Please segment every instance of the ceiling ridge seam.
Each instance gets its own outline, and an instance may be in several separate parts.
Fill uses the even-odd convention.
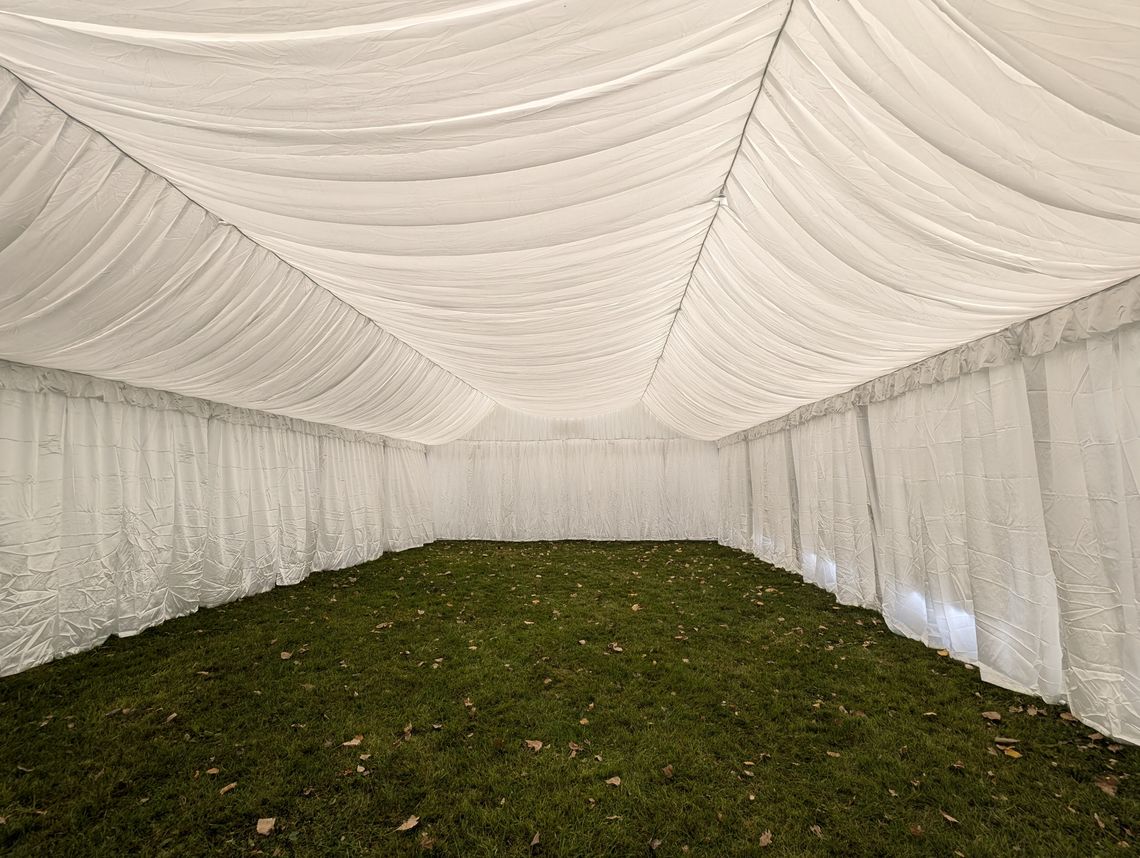
[[[203,210],[217,221],[219,225],[231,228],[255,247],[270,255],[289,270],[297,273],[309,283],[330,295],[334,300],[383,334],[390,337],[430,364],[468,388],[497,405],[502,405],[487,393],[441,365],[418,349],[392,332],[329,289],[303,270],[285,260],[277,253],[251,237],[236,225],[222,217],[192,197],[168,177],[146,165],[124,150],[106,135],[77,117],[46,96],[21,76],[1,63],[0,68],[49,105],[108,144],[129,161],[137,165],[147,173],[155,176],[193,205]]]
[[[677,320],[689,291],[693,278],[718,215],[723,205],[723,199],[734,167],[742,149],[748,128],[760,99],[772,60],[790,17],[791,12],[796,0],[789,0],[784,17],[776,33],[772,46],[761,73],[757,90],[747,114],[739,139],[716,199],[717,203],[699,247],[679,302],[674,312],[662,346],[645,387],[638,401],[643,401],[655,377],[659,366],[667,348]]]

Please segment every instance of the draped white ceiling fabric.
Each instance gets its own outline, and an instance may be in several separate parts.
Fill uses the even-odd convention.
[[[613,2],[609,0],[246,0],[238,4],[205,0],[1,0],[0,64],[35,92],[4,76],[0,120],[0,357],[83,372],[297,417],[433,443],[461,436],[498,406],[544,417],[581,417],[643,406],[683,435],[708,439],[722,437],[1140,273],[1140,6],[1130,0],[997,0],[753,0]]]

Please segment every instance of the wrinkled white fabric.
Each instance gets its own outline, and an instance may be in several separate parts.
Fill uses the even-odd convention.
[[[750,552],[752,545],[752,489],[750,476],[749,447],[747,441],[738,441],[732,444],[720,446],[718,461],[719,487],[718,495],[719,513],[718,540],[720,544]]]
[[[467,441],[534,441],[578,439],[597,440],[683,439],[687,437],[658,420],[640,403],[615,412],[576,418],[544,418],[497,406],[485,419],[456,439]]]
[[[616,413],[581,419],[538,418],[499,410],[460,440],[428,448],[436,536],[440,538],[525,540],[564,539],[715,539],[717,534],[718,486],[716,444],[681,438],[638,406]]]
[[[1070,303],[997,332],[940,353],[834,396],[800,407],[784,416],[721,438],[717,444],[725,445],[790,428],[822,416],[897,397],[907,392],[981,370],[1011,363],[1021,358],[1041,356],[1063,344],[1080,342],[1099,334],[1110,334],[1127,325],[1140,321],[1140,277],[1134,277],[1102,291]]]
[[[381,438],[347,440],[340,429],[323,436],[316,425],[292,426],[281,418],[260,420],[225,409],[223,418],[210,415],[210,404],[139,391],[133,396],[123,386],[0,362],[0,674],[12,673],[61,655],[90,648],[113,634],[130,635],[169,618],[301,580],[316,569],[341,567],[432,540],[427,464],[423,447],[404,443],[388,446]],[[152,400],[177,407],[138,406],[124,399]]]
[[[0,13],[0,62],[60,106],[394,335],[503,405],[548,416],[608,412],[638,401],[649,379],[700,246],[789,0],[731,0],[695,5],[687,0],[617,3],[607,0],[393,3],[370,1],[328,4],[251,0],[237,13],[214,4],[131,3],[129,12],[113,4],[13,0]]]
[[[853,409],[842,413],[827,415],[797,426],[790,431],[797,496],[800,555],[798,567],[806,580],[835,593],[841,603],[878,608],[871,511],[864,459],[865,449],[858,429],[862,412]]]
[[[1017,361],[912,390],[894,398],[815,418],[792,427],[719,447],[726,479],[749,482],[753,508],[751,553],[836,593],[841,601],[880,608],[891,630],[947,650],[957,658],[978,664],[983,679],[1053,701],[1065,700],[1072,687],[1062,673],[1069,635],[1080,635],[1081,607],[1063,615],[1057,592],[1066,579],[1050,560],[1051,540],[1080,531],[1086,510],[1077,499],[1064,534],[1047,532],[1024,366]],[[1087,647],[1089,660],[1111,653],[1104,666],[1115,681],[1112,689],[1096,688],[1115,704],[1114,719],[1098,717],[1108,703],[1102,695],[1097,708],[1073,700],[1073,712],[1131,742],[1140,736],[1118,713],[1137,701],[1120,702],[1135,689],[1130,647],[1125,634],[1108,634],[1109,641]],[[1102,593],[1102,604],[1127,625],[1135,602],[1134,583],[1127,574],[1114,591]],[[1096,561],[1073,580],[1074,598],[1097,573]],[[1069,481],[1084,479],[1070,465],[1063,473]],[[1071,405],[1051,397],[1072,421]],[[1088,567],[1089,547],[1075,548]],[[743,495],[736,486],[737,509]],[[1140,333],[1134,345],[1140,355]]]
[[[695,437],[712,437],[766,420],[1135,275],[1140,271],[1140,53],[1140,5],[1124,0],[1065,3],[1043,0],[987,4],[956,0],[795,0],[727,186],[726,204],[717,216],[645,401],[654,412]]]
[[[751,530],[752,552],[762,559],[786,569],[797,569],[798,559],[796,497],[789,437],[785,432],[762,437],[749,442],[748,457],[751,483],[750,490],[752,517]]]
[[[427,440],[445,439],[483,418],[492,402],[377,327],[374,323],[195,204],[0,70],[0,271],[0,357],[70,370],[355,429]]]
[[[1047,533],[1058,595],[1065,684],[1072,710],[1101,732],[1140,744],[1140,418],[1140,326],[1133,325],[1117,332],[1062,346],[1042,357],[1027,359],[1026,365]]]
[[[1046,534],[1023,366],[1019,362],[967,375],[868,406],[867,414],[880,517],[876,547],[884,616],[892,629],[950,651],[956,658],[977,663],[983,679],[1054,701],[1064,698],[1057,594]]]
[[[0,12],[0,63],[153,172],[76,142],[42,111],[7,113],[0,181],[20,186],[1,211],[6,236],[24,235],[8,265],[31,300],[5,305],[3,355],[319,421],[434,443],[458,437],[497,404],[546,417],[609,413],[643,400],[657,416],[687,436],[712,439],[754,425],[1137,274],[1140,263],[1140,9],[1128,0],[1023,0],[984,6],[962,0],[726,0],[720,3],[504,0],[312,4],[295,0],[251,0],[243,4],[10,0]],[[170,191],[164,179],[251,238],[250,242]]]

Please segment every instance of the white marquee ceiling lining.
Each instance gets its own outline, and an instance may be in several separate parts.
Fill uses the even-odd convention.
[[[214,274],[194,303],[217,301],[265,352],[208,365],[146,358],[147,334],[160,325],[197,345],[218,340],[200,317],[158,303],[70,344],[64,334],[34,354],[3,355],[428,442],[458,436],[495,404],[551,417],[609,412],[641,400],[660,419],[696,438],[723,436],[1112,284],[1140,271],[1140,106],[1140,9],[1127,2],[1097,0],[1077,8],[1050,0],[891,2],[887,0],[691,3],[516,2],[340,3],[328,9],[288,0],[222,5],[11,0],[0,13],[0,64],[324,288],[296,297],[300,273]],[[139,275],[97,278],[103,232],[74,251],[91,255],[89,272],[70,271],[51,305],[5,300],[3,323],[74,326],[72,292],[90,295],[90,308],[146,302],[155,281]],[[349,383],[311,385],[314,368],[331,360],[360,362]],[[296,336],[285,317],[323,344],[287,358],[267,342]],[[88,182],[107,183],[108,170],[75,164]],[[97,216],[135,220],[106,204]],[[323,301],[319,325],[301,323]],[[725,207],[716,205],[730,164]],[[383,349],[354,341],[387,337]],[[27,253],[45,252],[25,235]]]

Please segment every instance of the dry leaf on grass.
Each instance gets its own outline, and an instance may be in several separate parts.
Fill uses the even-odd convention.
[[[1012,758],[1016,759],[1022,757],[1022,754],[1014,749],[1007,746],[1004,750],[1005,755]]]
[[[651,851],[655,851],[661,846],[662,842],[659,838],[653,838],[649,843],[649,847]]]
[[[359,746],[362,742],[363,736],[357,733],[353,738],[342,743],[342,747],[355,747]]]
[[[544,743],[539,740],[532,740],[528,739],[524,740],[524,744],[529,748],[535,752],[539,752],[542,748]]]
[[[609,778],[604,782],[608,785],[619,787],[621,784],[621,779],[618,775],[613,777]]]
[[[959,824],[958,820],[944,811],[940,811],[942,817],[949,822],[953,824]]]
[[[672,779],[674,775],[674,768],[672,764],[668,764],[662,769],[664,776],[668,779]]]
[[[773,840],[773,836],[770,830],[765,830],[760,836],[758,843],[760,847],[765,847],[770,846]]]
[[[624,651],[622,646],[616,642],[611,642],[609,646],[610,650],[616,653],[621,653]]]
[[[420,820],[418,816],[412,815],[394,830],[400,832],[408,831],[414,828],[419,824]]]
[[[1003,720],[1001,714],[995,711],[986,711],[981,713],[982,717],[988,720],[995,722]]]
[[[1118,783],[1118,778],[1111,775],[1103,775],[1097,777],[1094,781],[1097,787],[1110,796],[1116,796]]]
[[[282,651],[280,654],[280,658],[283,660],[287,660],[291,658],[293,654],[292,652]]]
[[[237,782],[231,782],[223,787],[219,790],[219,794],[223,795],[235,789],[237,785]]]
[[[276,819],[274,818],[261,818],[257,820],[256,829],[258,835],[267,836],[274,830]]]
[[[216,767],[213,767],[206,770],[206,774],[211,775],[216,775],[220,773],[220,769]]]

